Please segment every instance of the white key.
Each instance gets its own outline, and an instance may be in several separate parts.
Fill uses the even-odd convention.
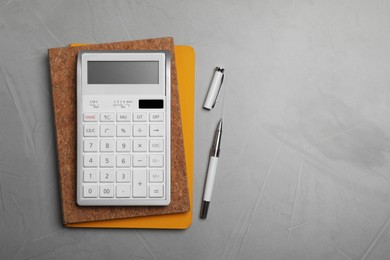
[[[86,139],[85,141],[84,139],[83,146],[83,151],[86,152],[97,152],[98,148],[98,140],[96,139]]]
[[[131,120],[131,113],[117,113],[117,121],[120,122],[130,122]]]
[[[98,180],[98,171],[95,169],[87,169],[83,171],[83,181],[86,182],[97,182]]]
[[[104,183],[107,182],[114,182],[115,178],[115,173],[113,169],[103,169],[101,170],[100,171],[100,182]]]
[[[97,113],[85,113],[84,112],[83,117],[84,122],[96,122],[98,121],[98,117]]]
[[[163,187],[165,186],[161,185],[154,184],[149,186],[149,197],[154,198],[159,198],[163,197]]]
[[[131,129],[130,124],[126,124],[128,125],[117,125],[116,134],[119,137],[130,137],[131,131]]]
[[[145,124],[136,124],[138,125],[133,125],[133,136],[136,137],[146,137],[147,135],[147,125]]]
[[[114,113],[110,113],[112,112],[108,113],[100,113],[100,121],[103,122],[113,122],[115,118],[114,115]]]
[[[149,120],[152,122],[162,122],[164,119],[164,113],[158,112],[152,112],[154,113],[150,113],[149,116]]]
[[[164,178],[164,171],[161,169],[154,169],[149,171],[149,182],[154,183],[159,182],[163,182]]]
[[[133,115],[133,121],[136,122],[146,122],[147,118],[147,113],[145,112],[134,112]]]
[[[108,154],[109,155],[105,154],[104,155],[100,155],[100,167],[113,167],[114,165],[114,155]]]
[[[163,139],[151,139],[149,142],[149,151],[152,152],[163,152],[164,146],[164,144]]]
[[[133,197],[146,197],[147,193],[146,186],[147,188],[146,179],[146,170],[133,170]]]
[[[110,198],[114,197],[114,186],[110,185],[101,185],[100,188],[100,197],[105,198]]]
[[[117,140],[116,144],[117,152],[130,152],[131,148],[130,140],[128,139],[121,139]]]
[[[117,191],[116,196],[119,198],[126,198],[130,197],[131,189],[130,185],[118,185],[117,187]]]
[[[164,163],[163,158],[164,160],[163,154],[150,154],[149,157],[149,166],[152,167],[163,167],[164,165]]]
[[[130,160],[130,155],[126,154],[118,154],[116,157],[116,166],[119,167],[130,167],[130,163],[131,159]]]
[[[115,143],[113,139],[104,139],[100,140],[100,151],[103,152],[114,152],[115,148]]]
[[[119,182],[123,183],[124,182],[130,182],[130,170],[117,170],[116,175],[116,181]]]
[[[153,137],[160,137],[164,136],[164,125],[162,124],[151,124],[150,127],[150,136]]]
[[[147,165],[147,155],[145,154],[136,154],[134,155],[133,156],[133,167],[146,167]]]
[[[86,167],[97,167],[98,165],[98,156],[96,155],[92,155],[86,154],[85,156],[84,154],[83,166]]]
[[[145,139],[137,139],[133,140],[133,151],[136,152],[146,152],[147,148],[147,140]]]
[[[96,185],[83,185],[83,197],[88,198],[94,198],[98,196],[98,186]]]
[[[94,124],[85,124],[84,127],[84,137],[97,137],[98,135],[98,125]]]
[[[100,136],[105,137],[114,137],[115,131],[115,125],[100,125]]]

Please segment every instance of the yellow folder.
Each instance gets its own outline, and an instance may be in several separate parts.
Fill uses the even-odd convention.
[[[100,221],[96,221],[68,224],[65,226],[75,228],[134,228],[157,229],[186,229],[191,225],[192,221],[193,197],[193,161],[194,157],[193,153],[194,141],[194,91],[195,69],[195,54],[194,49],[190,46],[175,46],[175,50],[178,82],[181,112],[184,143],[187,173],[190,202],[190,211],[183,213],[163,215],[130,218]],[[76,46],[82,44],[72,44],[69,46]]]

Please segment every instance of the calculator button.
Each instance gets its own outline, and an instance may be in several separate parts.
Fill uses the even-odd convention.
[[[146,152],[147,148],[147,140],[145,139],[137,139],[133,140],[133,151],[136,152]]]
[[[146,167],[147,165],[147,158],[146,154],[135,154],[137,155],[133,155],[133,167]]]
[[[83,151],[86,152],[97,152],[98,150],[98,140],[94,139],[86,139],[88,140],[84,140],[83,145]]]
[[[83,185],[83,197],[88,198],[94,198],[98,196],[98,186],[96,185]]]
[[[114,170],[112,169],[103,169],[101,170],[100,171],[100,182],[114,182],[115,177]]]
[[[117,152],[130,152],[131,148],[130,141],[129,139],[121,139],[117,140],[116,144]]]
[[[123,183],[124,182],[130,182],[130,170],[117,170],[116,175],[116,181],[119,182]]]
[[[113,137],[115,132],[115,125],[100,125],[100,136],[105,137]]]
[[[164,114],[160,112],[159,113],[153,112],[155,113],[150,113],[149,116],[149,121],[154,122],[162,122],[164,119]]]
[[[162,124],[151,124],[150,127],[150,136],[153,137],[162,137],[164,134],[164,125]]]
[[[136,124],[138,125],[133,125],[133,136],[136,137],[146,137],[147,135],[147,125],[145,124]]]
[[[163,174],[164,173],[162,169],[154,169],[149,171],[149,182],[154,183],[159,182],[163,182],[164,179]]]
[[[84,182],[97,182],[98,180],[98,171],[94,169],[87,169],[83,171],[83,178]]]
[[[114,113],[100,113],[100,121],[103,122],[113,122],[115,118],[114,115]]]
[[[96,155],[90,155],[86,154],[85,156],[84,154],[83,166],[86,167],[97,167],[98,165],[98,156]]]
[[[83,118],[84,122],[96,122],[98,121],[98,117],[97,113],[84,113]]]
[[[149,197],[154,198],[159,198],[163,197],[163,187],[165,186],[161,185],[159,185],[153,184],[155,185],[150,185],[149,188]]]
[[[129,198],[130,196],[130,192],[131,188],[130,185],[118,185],[117,188],[117,192],[116,194],[118,198]]]
[[[149,157],[149,166],[152,167],[163,167],[164,165],[163,159],[163,155],[161,154],[151,154]]]
[[[136,122],[146,122],[147,118],[147,113],[145,112],[134,112],[133,115],[133,121]]]
[[[131,129],[130,124],[126,124],[128,125],[117,125],[116,134],[119,137],[130,137],[130,133]]]
[[[152,152],[163,152],[163,148],[164,144],[163,139],[151,139],[149,142],[149,151]]]
[[[130,122],[131,120],[131,113],[117,113],[117,118],[116,118],[118,122]]]
[[[114,186],[110,185],[101,185],[100,188],[100,197],[105,198],[110,198],[114,197]]]
[[[98,135],[98,125],[94,124],[93,125],[91,124],[85,124],[84,127],[84,137],[97,137]]]
[[[147,188],[146,181],[146,170],[134,170],[133,173],[133,197],[146,197],[147,193],[146,186]]]
[[[113,167],[114,165],[114,155],[101,155],[100,158],[100,167]]]
[[[119,167],[130,167],[130,155],[126,155],[121,154],[117,155],[116,160],[116,166]]]
[[[100,151],[103,152],[114,152],[115,148],[115,143],[113,139],[102,139],[104,140],[100,140]]]

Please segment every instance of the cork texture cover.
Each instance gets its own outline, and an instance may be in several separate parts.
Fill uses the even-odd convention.
[[[111,43],[49,49],[49,58],[56,132],[58,163],[62,203],[63,219],[64,224],[144,216],[180,213],[190,211],[190,206],[183,139],[177,76],[173,37]],[[76,187],[77,157],[76,150],[77,132],[76,115],[77,111],[76,102],[76,77],[77,55],[80,50],[166,50],[171,52],[172,59],[171,66],[171,202],[169,206],[161,207],[94,207],[78,206],[76,202]]]

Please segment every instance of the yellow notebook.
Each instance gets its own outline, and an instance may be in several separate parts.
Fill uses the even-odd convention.
[[[79,228],[134,228],[157,229],[186,229],[191,225],[192,221],[193,197],[193,161],[194,157],[193,153],[194,141],[194,91],[195,69],[195,54],[194,49],[190,46],[175,46],[175,50],[178,82],[180,102],[185,152],[189,193],[191,208],[189,212],[174,214],[150,216],[100,221],[96,221],[79,223],[67,224],[66,227]],[[73,44],[70,46],[76,46],[81,44]]]

